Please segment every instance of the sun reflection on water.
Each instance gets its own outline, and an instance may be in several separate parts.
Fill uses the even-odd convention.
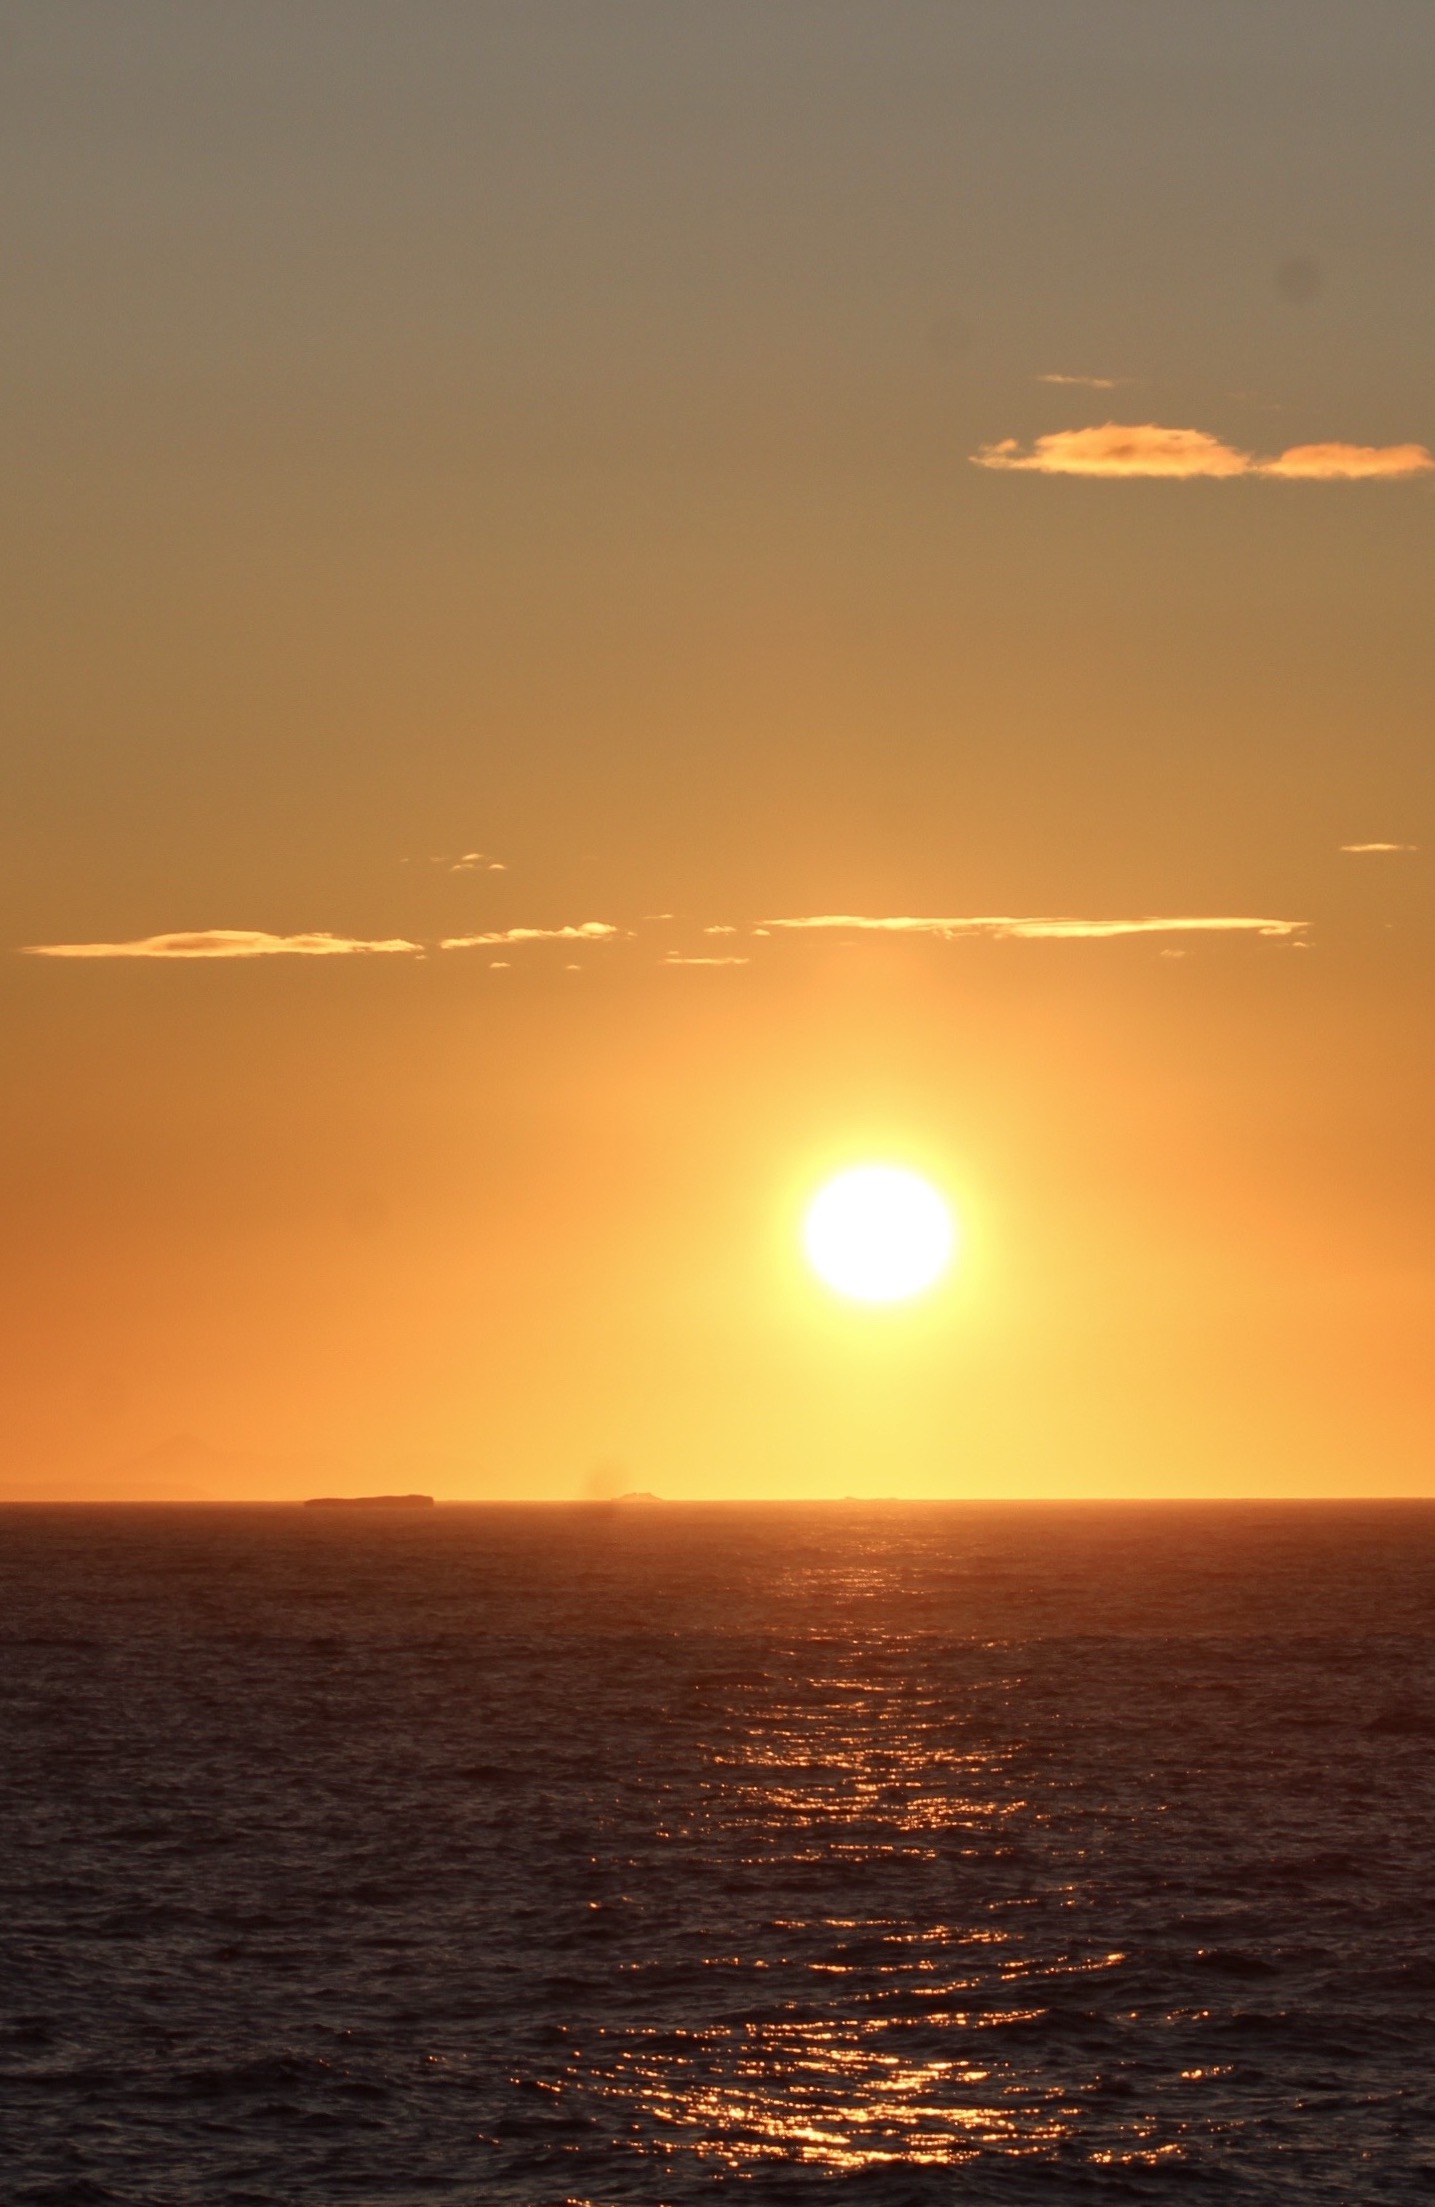
[[[938,2164],[970,2159],[991,2146],[1032,2151],[1061,2137],[1080,2108],[1024,2091],[1018,2084],[954,2058],[910,2061],[884,2044],[884,2029],[813,2021],[710,2028],[689,2033],[638,2033],[617,2049],[600,2085],[606,2095],[636,2103],[668,2134],[656,2141],[664,2151],[695,2151],[733,2171],[772,2159],[792,2159],[841,2171],[891,2162]],[[601,2080],[589,2071],[590,2088]]]
[[[692,2015],[690,1995],[660,2020],[588,2032],[563,2081],[612,2123],[613,2144],[646,2154],[691,2155],[734,2174],[780,2159],[844,2173],[888,2164],[951,2165],[988,2155],[1051,2157],[1071,2147],[1104,2082],[1097,2054],[1054,2077],[1047,2059],[1025,2052],[1054,2002],[1121,1971],[1126,1955],[1072,1938],[1071,1882],[1050,1876],[1021,1892],[1005,1864],[1059,1815],[1059,1802],[1031,1799],[1022,1744],[992,1722],[1007,1697],[1001,1650],[992,1650],[981,1678],[959,1685],[917,1640],[887,1633],[872,1641],[793,1645],[762,1679],[741,1681],[708,1713],[698,1783],[659,1820],[658,1837],[699,1851],[713,1877],[712,1935],[702,1961],[725,1996],[706,2017]],[[1181,2123],[1168,2110],[1161,2137],[1150,2114],[1104,2126],[1102,2163],[1148,2165],[1180,2152]],[[839,1913],[831,1903],[846,1880],[855,1904]],[[779,1905],[805,1883],[814,1906]],[[953,1865],[961,1867],[962,1907],[953,1908]],[[900,1871],[899,1905],[883,1897]]]

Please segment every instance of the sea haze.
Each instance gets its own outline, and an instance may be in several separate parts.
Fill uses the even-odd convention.
[[[13,1509],[0,1513],[4,1786],[0,1978],[6,2106],[0,2187],[15,2207],[429,2207],[740,2201],[1036,2201],[1405,2202],[1435,2191],[1435,1886],[1428,1854],[1435,1798],[1435,1506],[709,1507],[631,1504],[362,1515],[294,1510]]]

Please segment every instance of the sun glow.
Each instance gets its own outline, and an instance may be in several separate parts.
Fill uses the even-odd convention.
[[[956,1227],[947,1203],[932,1184],[905,1168],[877,1164],[850,1169],[822,1186],[808,1207],[803,1225],[803,1245],[810,1265],[824,1284],[845,1297],[875,1305],[905,1300],[934,1285],[950,1267],[957,1245]]]

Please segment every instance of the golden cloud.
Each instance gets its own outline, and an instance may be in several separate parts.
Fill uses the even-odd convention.
[[[1251,933],[1269,937],[1291,937],[1303,934],[1309,922],[1252,916],[1187,916],[1097,920],[1063,917],[976,916],[966,917],[861,916],[848,914],[776,919],[765,922],[764,929],[797,930],[851,930],[927,936],[947,941],[976,937],[992,939],[1099,939],[1156,934]]]
[[[202,931],[166,933],[132,941],[24,945],[26,954],[68,959],[157,959],[164,960],[233,959],[278,956],[330,957],[348,955],[417,954],[422,946],[404,939],[360,940],[319,932],[282,936],[260,931],[219,929]]]
[[[746,956],[736,955],[712,956],[690,956],[670,951],[661,962],[666,967],[722,967],[745,966],[751,962]]]
[[[1031,450],[1024,452],[1015,438],[979,448],[973,463],[988,469],[1120,478],[1138,476],[1174,478],[1235,476],[1250,472],[1251,457],[1200,430],[1109,423],[1099,427],[1054,432],[1037,439]]]
[[[1013,438],[978,448],[971,461],[986,469],[1117,479],[1144,478],[1186,479],[1260,476],[1290,480],[1397,480],[1435,471],[1435,457],[1421,444],[1372,447],[1330,442],[1293,447],[1272,459],[1259,458],[1200,430],[1155,425],[1107,423],[1098,427],[1059,431],[1037,438],[1028,451]]]
[[[1345,844],[1339,847],[1342,853],[1353,855],[1407,853],[1415,853],[1419,847],[1410,843],[1378,841]]]
[[[597,921],[583,923],[552,928],[519,927],[444,939],[439,947],[444,950],[459,950],[478,947],[507,946],[532,942],[607,941],[621,933],[615,926]]]
[[[750,928],[754,938],[777,932],[849,931],[925,937],[946,941],[966,939],[1104,939],[1138,935],[1249,934],[1286,938],[1303,936],[1307,922],[1256,916],[1157,916],[1105,919],[1036,915],[923,916],[899,915],[821,914],[773,919]],[[405,939],[356,939],[320,932],[282,936],[256,930],[219,930],[161,934],[133,941],[27,945],[26,955],[73,959],[220,960],[283,956],[317,957],[424,954],[425,946]],[[436,948],[447,951],[520,947],[529,944],[606,944],[626,937],[614,924],[594,920],[575,925],[509,928],[443,940]],[[715,949],[701,956],[670,950],[660,962],[673,966],[745,965],[748,957]],[[1368,844],[1342,847],[1354,851],[1394,850],[1414,846]],[[730,936],[738,929],[725,926],[706,929],[706,934]]]
[[[1358,480],[1399,479],[1435,471],[1435,459],[1424,445],[1412,443],[1383,447],[1373,447],[1331,442],[1292,447],[1273,460],[1256,463],[1253,471],[1268,476],[1297,480]]]

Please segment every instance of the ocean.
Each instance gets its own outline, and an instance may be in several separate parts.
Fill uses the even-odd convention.
[[[291,1509],[13,1508],[0,1513],[4,1789],[0,1842],[0,2194],[10,2207],[594,2207],[778,2203],[1407,2202],[1435,2194],[1435,1505],[691,1507],[664,1503],[358,1514]]]

